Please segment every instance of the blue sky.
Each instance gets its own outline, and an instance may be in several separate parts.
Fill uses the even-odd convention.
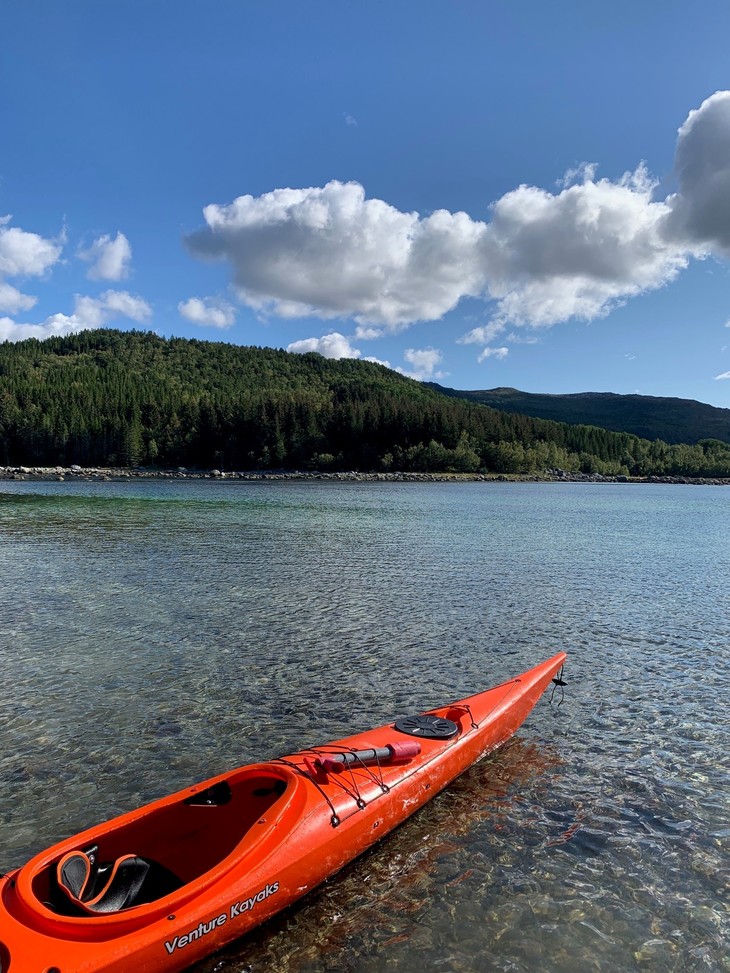
[[[5,0],[0,13],[0,341],[67,333],[98,326],[149,328],[158,333],[376,359],[406,373],[463,390],[507,386],[542,392],[606,391],[681,396],[730,408],[730,8],[726,2],[504,2],[179,0]]]

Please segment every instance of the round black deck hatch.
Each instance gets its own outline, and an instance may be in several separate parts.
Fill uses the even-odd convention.
[[[458,725],[451,720],[431,714],[421,714],[398,719],[394,725],[395,729],[408,735],[425,738],[450,738],[458,733]]]

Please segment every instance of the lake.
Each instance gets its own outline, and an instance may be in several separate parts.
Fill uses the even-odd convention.
[[[730,820],[728,687],[730,683],[730,490],[723,487],[615,484],[468,483],[142,482],[0,483],[0,872],[64,836],[218,772],[362,730],[470,694],[509,678],[563,649],[568,652],[565,698],[548,692],[513,741],[476,766],[386,840],[289,911],[195,968],[198,972],[417,973],[645,971],[729,971],[728,860]]]

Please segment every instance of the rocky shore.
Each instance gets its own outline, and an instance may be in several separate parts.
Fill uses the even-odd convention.
[[[307,471],[251,471],[193,470],[181,467],[172,469],[132,468],[85,468],[74,465],[67,467],[42,467],[14,466],[0,467],[0,480],[71,481],[112,481],[121,482],[136,479],[167,480],[231,480],[250,481],[273,480],[301,480],[357,482],[563,482],[608,483],[656,483],[730,486],[730,478],[694,478],[678,476],[660,476],[636,477],[575,473],[557,469],[547,470],[541,474],[437,473],[393,472],[361,472],[357,471],[337,472]]]

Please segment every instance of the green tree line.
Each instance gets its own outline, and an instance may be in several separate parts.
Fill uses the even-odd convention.
[[[296,355],[279,350],[184,339],[165,339],[151,333],[96,330],[65,337],[0,344],[0,465],[175,466],[237,470],[264,469],[334,469],[528,473],[558,468],[573,472],[642,475],[730,476],[730,445],[715,440],[673,445],[589,426],[571,425],[509,413],[448,396],[379,365],[355,360],[328,360],[317,354]]]

